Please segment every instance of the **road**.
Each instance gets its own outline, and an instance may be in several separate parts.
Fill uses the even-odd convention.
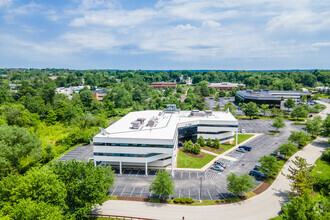
[[[281,173],[269,188],[264,192],[248,200],[237,203],[225,205],[199,206],[195,207],[191,206],[172,205],[138,202],[115,200],[110,200],[106,202],[94,212],[105,214],[130,216],[160,219],[182,219],[183,216],[185,220],[190,219],[231,219],[262,220],[271,218],[277,216],[280,211],[283,204],[288,201],[287,196],[286,196],[290,189],[289,182]],[[318,137],[315,141],[296,153],[284,166],[282,170],[282,174],[287,174],[289,166],[293,165],[292,160],[297,156],[301,157],[306,159],[308,163],[313,163],[320,157],[322,153],[328,146],[326,138]],[[323,112],[320,115],[324,118],[330,110],[330,105],[326,103],[327,109]]]

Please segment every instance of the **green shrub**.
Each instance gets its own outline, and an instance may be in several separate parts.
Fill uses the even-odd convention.
[[[329,162],[330,162],[330,149],[326,150],[322,155],[322,160]]]
[[[180,200],[182,204],[185,204],[187,200],[185,199],[187,198],[181,198]]]
[[[190,204],[194,202],[193,201],[191,198],[187,198],[186,201],[186,203]]]
[[[214,201],[217,203],[219,203],[219,200]]]
[[[174,198],[174,203],[180,203],[180,198]]]
[[[221,203],[225,203],[225,200],[223,199],[222,198]]]

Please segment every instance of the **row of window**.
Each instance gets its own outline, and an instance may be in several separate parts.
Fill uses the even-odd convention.
[[[159,155],[158,153],[142,154],[130,154],[114,153],[106,153],[94,152],[94,156],[107,156],[124,157],[139,157],[146,158],[154,156]]]
[[[118,143],[108,143],[94,142],[94,145],[99,146],[116,146],[137,147],[147,147],[164,148],[173,148],[173,145],[158,145],[142,144],[134,144]]]

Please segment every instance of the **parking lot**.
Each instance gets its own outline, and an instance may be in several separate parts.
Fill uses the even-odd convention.
[[[248,133],[269,133],[275,131],[275,128],[272,126],[273,120],[262,120],[260,119],[258,120],[240,119],[239,122],[239,126],[238,128],[240,132],[243,129],[245,129],[245,132]]]
[[[92,145],[86,145],[82,146],[78,146],[60,158],[58,161],[62,161],[75,159],[79,161],[88,161],[88,159],[93,157],[93,149]]]
[[[265,135],[261,135],[253,139],[246,144],[247,145],[252,147],[251,152],[242,153],[235,151],[228,153],[227,156],[237,159],[237,161],[223,160],[220,160],[226,164],[226,168],[222,173],[214,170],[208,169],[204,172],[188,171],[175,171],[175,175],[173,179],[175,183],[175,189],[176,193],[170,197],[189,197],[196,200],[200,200],[200,180],[202,177],[202,189],[201,200],[220,199],[227,198],[233,196],[226,188],[227,183],[226,178],[228,174],[233,173],[239,175],[249,173],[258,162],[259,158],[275,151],[282,143],[286,142],[291,130],[300,130],[302,126],[296,126],[290,125],[292,122],[286,122],[287,127],[281,130],[281,133],[275,136]],[[153,196],[152,192],[149,192],[148,188],[152,180],[155,176],[156,170],[148,170],[148,176],[144,175],[144,170],[132,169],[126,169],[123,173],[123,175],[117,175],[115,186],[110,191],[109,195],[126,196],[131,196],[148,197]],[[255,187],[261,183],[262,179],[255,178]],[[260,126],[253,121],[249,121],[253,124],[251,127]],[[264,130],[267,130],[266,125]]]

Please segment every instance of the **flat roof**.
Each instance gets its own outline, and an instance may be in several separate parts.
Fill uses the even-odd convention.
[[[245,86],[245,84],[231,83],[227,82],[224,82],[220,83],[212,83],[208,84],[208,87],[234,87],[241,86]]]
[[[310,95],[310,93],[309,92],[297,91],[291,91],[273,90],[261,90],[257,91],[247,90],[244,90],[240,91],[235,92],[239,95],[244,97],[245,98],[251,98],[261,100],[266,99],[277,100],[281,100],[281,97],[278,96],[282,94],[285,95],[291,95],[289,94],[296,95],[296,94],[303,95]]]
[[[237,119],[229,112],[212,111],[212,116],[190,116],[191,111],[183,111],[172,113],[163,113],[163,111],[157,110],[147,110],[143,111],[131,112],[105,129],[106,134],[98,133],[94,138],[114,138],[137,139],[154,139],[173,140],[175,134],[177,130],[178,124],[197,121],[201,121],[206,122],[210,124],[232,124],[237,125],[238,123]],[[132,128],[131,122],[135,121],[139,118],[145,118],[144,123],[137,129]],[[147,126],[147,124],[150,119],[157,119],[158,122],[152,127]]]

